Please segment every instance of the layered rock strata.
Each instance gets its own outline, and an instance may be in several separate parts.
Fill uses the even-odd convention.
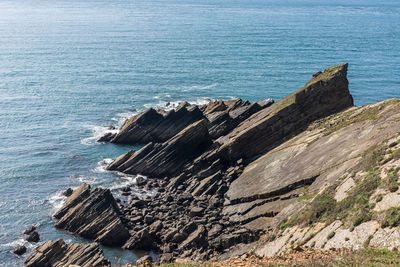
[[[124,244],[129,237],[129,232],[119,217],[120,213],[119,208],[109,189],[93,188],[89,185],[83,183],[80,187],[73,191],[72,195],[68,197],[61,209],[54,214],[54,218],[58,221],[55,223],[56,228],[63,229],[83,237],[94,240],[104,245],[117,246]]]
[[[45,267],[49,266],[54,267],[76,266],[87,267],[98,267],[109,266],[110,262],[106,259],[104,257],[103,253],[98,244],[94,243],[88,244],[67,244],[61,239],[44,242],[44,244],[36,248],[34,252],[26,259],[24,263],[26,267]]]

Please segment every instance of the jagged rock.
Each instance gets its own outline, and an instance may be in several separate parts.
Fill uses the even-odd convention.
[[[143,256],[137,260],[136,265],[137,266],[149,266],[153,261],[152,257],[150,255],[146,255],[144,256]]]
[[[106,258],[105,260],[103,253],[98,244],[94,243],[88,244],[67,244],[61,239],[56,240],[51,240],[36,248],[34,252],[26,259],[24,263],[26,267],[46,267],[50,266],[55,267],[62,267],[71,265],[101,267],[109,265],[110,263]]]
[[[69,188],[65,190],[62,194],[64,196],[68,197],[72,195],[73,191],[71,188]]]
[[[39,241],[40,239],[40,237],[37,231],[33,231],[32,233],[31,231],[26,239],[29,242],[33,242],[35,243]]]
[[[66,201],[63,206],[54,216],[57,220],[55,226],[60,229],[63,229],[81,236],[85,238],[92,239],[105,245],[122,245],[129,237],[129,233],[125,226],[121,221],[119,217],[120,212],[117,204],[109,189],[93,188],[88,184],[83,184],[73,192],[73,193]]]
[[[17,248],[12,251],[12,253],[18,256],[20,256],[24,254],[25,252],[26,254],[27,249],[23,244],[22,246],[18,246]]]
[[[176,110],[172,110],[164,116],[159,112],[153,109],[149,109],[141,114],[133,117],[125,122],[120,131],[111,141],[114,143],[125,143],[129,144],[155,142],[164,142],[172,137],[191,124],[205,117],[203,115],[197,106],[181,106]]]
[[[97,142],[102,143],[106,143],[111,141],[112,139],[116,137],[116,134],[114,133],[106,133],[106,134],[98,139]]]
[[[31,227],[24,231],[23,234],[28,235],[35,231],[36,231],[37,227],[35,226],[31,226]]]
[[[136,249],[147,250],[152,249],[153,238],[150,235],[147,229],[145,228],[133,234],[129,239],[124,245],[123,248],[126,249]]]
[[[211,140],[208,134],[207,126],[205,120],[201,120],[190,125],[169,140],[161,144],[156,144],[150,143],[137,152],[129,152],[117,159],[108,166],[108,170],[114,170],[131,174],[140,174],[158,177],[166,176],[170,176],[178,172],[183,165],[201,153],[209,144]]]

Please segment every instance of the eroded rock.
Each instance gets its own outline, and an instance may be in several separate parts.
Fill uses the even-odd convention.
[[[72,265],[85,266],[101,267],[109,265],[111,263],[104,257],[103,253],[98,244],[94,243],[88,244],[67,244],[61,239],[56,240],[51,240],[36,248],[34,252],[26,259],[24,263],[26,267],[45,267],[49,266],[56,267],[63,267]]]
[[[55,225],[56,228],[63,229],[81,236],[85,238],[91,239],[101,243],[101,244],[115,246],[124,244],[129,237],[129,233],[125,226],[121,221],[119,217],[120,212],[117,204],[109,189],[93,188],[88,184],[83,184],[76,189],[70,197],[68,197],[63,206],[54,216],[57,221]]]

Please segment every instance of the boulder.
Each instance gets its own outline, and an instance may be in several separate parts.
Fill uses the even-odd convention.
[[[36,231],[37,227],[35,226],[31,226],[31,227],[24,231],[23,234],[28,235],[35,231]]]
[[[68,197],[72,195],[73,191],[71,188],[69,188],[65,190],[62,194],[64,196]]]
[[[89,185],[83,184],[73,192],[71,196],[67,198],[63,206],[54,216],[57,221],[55,225],[56,228],[63,229],[76,234],[85,238],[91,239],[105,245],[116,246],[124,244],[129,237],[129,233],[126,227],[121,221],[119,217],[120,212],[118,206],[109,189],[93,188]]]
[[[73,265],[82,266],[87,266],[100,267],[107,266],[111,263],[104,257],[103,253],[98,244],[94,243],[88,244],[67,244],[61,239],[56,240],[51,240],[36,248],[34,252],[26,259],[24,263],[26,267],[45,267],[49,266],[54,267],[61,267]]]
[[[24,254],[24,252],[25,254],[27,249],[23,244],[22,246],[18,246],[17,248],[12,251],[12,253],[18,256],[20,256]]]
[[[26,239],[29,242],[33,242],[35,243],[39,241],[40,239],[40,237],[37,231],[32,231],[34,232],[30,232]]]

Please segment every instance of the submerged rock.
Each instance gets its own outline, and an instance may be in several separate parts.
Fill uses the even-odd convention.
[[[119,217],[120,212],[118,206],[109,189],[93,188],[89,185],[83,184],[73,192],[71,196],[67,198],[63,206],[54,216],[57,221],[55,225],[56,228],[63,229],[76,234],[85,238],[91,239],[106,245],[115,246],[122,245],[129,237],[129,233]]]
[[[63,267],[72,265],[83,266],[87,266],[100,267],[107,266],[111,263],[106,259],[105,260],[103,253],[98,244],[94,243],[88,244],[67,244],[61,239],[56,240],[51,240],[36,248],[34,252],[26,259],[24,263],[26,267]]]
[[[30,232],[26,239],[29,242],[33,242],[35,243],[39,241],[40,239],[40,237],[37,231],[32,231],[34,232]]]
[[[23,234],[28,235],[35,231],[36,231],[37,227],[38,226],[33,226],[35,225],[32,226],[23,232]]]
[[[27,249],[23,244],[22,246],[18,246],[17,248],[12,251],[12,253],[18,256],[20,256],[26,253]]]

